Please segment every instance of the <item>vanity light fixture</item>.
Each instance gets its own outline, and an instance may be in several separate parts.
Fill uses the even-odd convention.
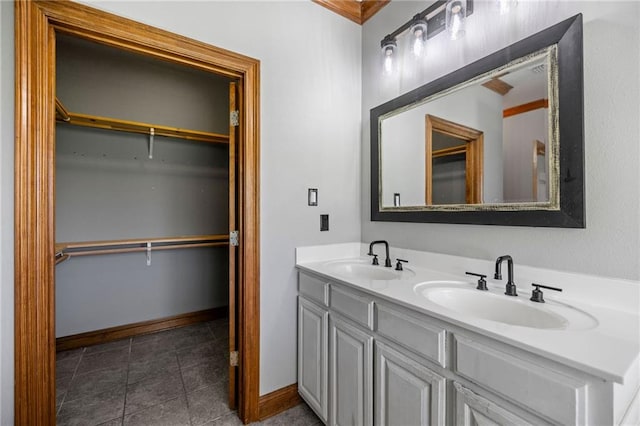
[[[466,0],[448,0],[446,6],[446,28],[450,35],[451,40],[457,40],[463,36],[465,32],[466,16]]]
[[[446,29],[450,29],[450,34],[455,29],[456,38],[460,37],[464,31],[465,18],[473,13],[474,7],[473,0],[439,0],[421,12],[417,14],[410,20],[385,37],[381,42],[383,65],[383,71],[385,75],[393,74],[398,62],[398,38],[406,33],[410,36],[409,47],[415,57],[425,56],[427,40],[435,36]],[[448,22],[451,15],[451,30]]]

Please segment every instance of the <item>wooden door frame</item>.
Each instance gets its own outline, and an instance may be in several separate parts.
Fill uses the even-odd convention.
[[[484,163],[483,159],[484,153],[484,134],[480,131],[427,113],[425,116],[425,205],[432,205],[432,198],[433,194],[432,181],[433,174],[432,159],[434,155],[432,139],[434,131],[463,140],[466,147],[462,150],[451,150],[451,154],[458,153],[465,153],[465,166],[467,175],[465,184],[466,188],[465,194],[466,204],[477,204],[482,203],[483,195]]]
[[[259,113],[259,80],[260,64],[257,60],[70,1],[19,0],[15,5],[15,52],[16,70],[15,95],[15,423],[23,425],[55,425],[55,298],[54,279],[55,131],[55,32],[63,33],[237,79],[242,83],[239,169],[240,173],[239,197],[243,208],[238,213],[241,226],[239,254],[243,260],[240,272],[238,304],[239,314],[238,334],[239,346],[239,394],[238,415],[245,422],[258,420],[259,412]]]

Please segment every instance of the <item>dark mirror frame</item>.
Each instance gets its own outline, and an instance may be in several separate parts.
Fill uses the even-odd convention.
[[[370,110],[371,142],[371,221],[435,223],[477,224],[519,226],[585,228],[584,130],[583,103],[583,49],[582,14],[570,18],[464,67]],[[379,135],[380,117],[391,112],[443,91],[554,44],[557,44],[558,78],[559,166],[559,189],[560,193],[559,210],[501,210],[499,206],[490,210],[450,211],[423,210],[397,211],[390,209],[380,210],[380,178],[379,174],[380,158]]]

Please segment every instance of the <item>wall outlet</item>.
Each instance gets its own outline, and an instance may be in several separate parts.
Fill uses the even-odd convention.
[[[321,214],[320,217],[320,231],[328,231],[329,229],[329,215],[327,214]]]

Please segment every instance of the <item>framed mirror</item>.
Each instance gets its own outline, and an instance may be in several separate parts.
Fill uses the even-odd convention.
[[[582,15],[571,18],[377,107],[371,110],[371,218],[375,221],[424,222],[585,228]]]

